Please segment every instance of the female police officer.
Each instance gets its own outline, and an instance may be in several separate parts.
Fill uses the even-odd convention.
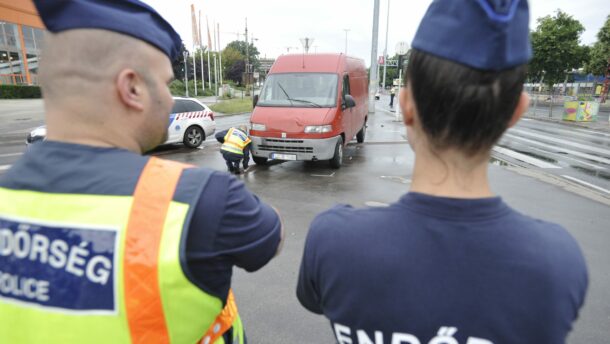
[[[527,63],[531,56],[528,34],[529,11],[526,0],[437,0],[431,4],[417,31],[408,67],[406,85],[399,97],[410,144],[416,155],[410,192],[387,208],[365,209],[338,206],[318,216],[311,225],[304,251],[297,291],[301,304],[311,311],[329,317],[338,343],[563,343],[584,300],[587,283],[587,271],[580,249],[568,232],[558,225],[530,218],[515,211],[491,192],[487,175],[487,166],[491,148],[507,128],[514,124],[527,108],[528,96],[522,92]]]

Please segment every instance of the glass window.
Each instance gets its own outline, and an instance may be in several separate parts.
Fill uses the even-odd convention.
[[[6,42],[4,30],[4,23],[2,22],[0,22],[0,47],[4,47],[6,44]]]
[[[9,64],[11,65],[12,73],[13,74],[18,74],[22,72],[22,67],[21,69],[22,62],[20,56],[20,54],[15,52],[9,52]]]
[[[305,107],[335,107],[337,99],[338,77],[336,74],[321,73],[284,73],[282,74],[273,74],[268,77],[261,92],[257,106]]]
[[[30,73],[30,78],[33,84],[37,84],[38,63],[38,55],[34,54],[27,54],[28,69]]]
[[[9,57],[8,52],[4,51],[0,51],[0,74],[5,74],[3,68],[6,68],[4,67],[8,66]],[[5,65],[6,63],[6,66]]]
[[[180,99],[176,99],[174,103],[174,105],[171,111],[172,114],[179,113],[188,112],[186,109],[185,101]]]
[[[17,25],[5,22],[0,22],[0,26],[2,26],[2,30],[4,33],[4,38],[6,42],[5,44],[10,48],[19,48],[20,50],[19,37],[17,27]]]
[[[345,75],[343,79],[343,98],[345,98],[345,95],[349,95],[351,91],[350,86],[349,80],[349,76],[347,75]]]
[[[36,45],[35,43],[33,29],[30,27],[26,26],[22,26],[23,37],[25,46],[28,51],[35,50],[36,50]]]
[[[199,104],[193,101],[185,101],[185,104],[186,112],[195,112],[204,111],[205,109]]]
[[[44,42],[44,31],[40,29],[33,29],[35,42],[37,49],[40,50],[43,48]]]

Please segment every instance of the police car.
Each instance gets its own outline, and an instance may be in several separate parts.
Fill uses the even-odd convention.
[[[174,97],[174,106],[169,116],[168,139],[164,144],[177,143],[181,143],[190,148],[194,148],[198,147],[205,141],[206,137],[214,134],[216,127],[214,117],[214,113],[204,104],[193,98],[186,98]],[[46,139],[46,126],[41,126],[31,131],[26,138],[26,144],[31,144]]]

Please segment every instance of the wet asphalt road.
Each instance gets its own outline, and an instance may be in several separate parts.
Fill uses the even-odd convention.
[[[286,240],[282,253],[261,270],[252,275],[236,268],[234,276],[234,287],[238,304],[251,343],[330,343],[334,341],[329,325],[323,317],[309,313],[299,305],[294,292],[303,245],[308,225],[316,214],[338,203],[348,203],[358,207],[391,203],[408,190],[414,156],[407,143],[404,127],[388,109],[383,99],[377,102],[378,112],[370,116],[366,144],[350,143],[345,151],[345,165],[339,170],[331,170],[326,162],[305,163],[301,162],[272,163],[268,166],[252,166],[245,175],[239,176],[249,188],[265,201],[277,207],[282,214],[286,230]],[[560,223],[572,233],[583,249],[590,271],[590,287],[586,304],[569,342],[574,343],[607,343],[607,327],[610,317],[610,207],[602,191],[610,188],[607,177],[610,166],[610,135],[583,130],[552,123],[525,120],[510,131],[497,146],[490,170],[492,186],[510,205],[527,214]],[[23,141],[28,130],[42,123],[41,104],[23,102],[14,106],[19,110],[6,114],[8,107],[0,102],[0,174],[18,158],[24,149]],[[218,150],[218,143],[211,137],[198,149],[186,149],[178,145],[160,147],[153,154],[166,158],[221,170],[226,168]],[[217,130],[248,122],[248,115],[217,117]],[[573,181],[564,176],[575,178],[582,182]]]

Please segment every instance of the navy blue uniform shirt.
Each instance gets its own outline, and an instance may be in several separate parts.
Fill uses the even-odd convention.
[[[210,294],[225,300],[230,287],[233,265],[249,271],[259,270],[275,255],[280,241],[280,221],[276,212],[247,190],[244,183],[225,173],[211,172],[212,173],[197,202],[188,230],[185,248],[180,254],[180,260],[186,261],[187,275],[193,283]],[[29,190],[52,193],[108,195],[132,195],[141,172],[149,158],[121,149],[95,147],[49,141],[44,141],[32,145],[29,151],[4,175],[0,177],[0,187],[18,190]],[[184,170],[184,176],[198,172],[196,168]],[[177,193],[186,186],[179,183]]]
[[[563,343],[583,303],[588,282],[585,262],[576,241],[559,225],[532,219],[511,209],[499,197],[480,199],[455,199],[409,193],[387,208],[354,209],[348,206],[338,206],[321,214],[313,221],[306,241],[296,295],[304,307],[329,318],[338,343],[456,343],[451,341],[429,341],[451,337],[459,343]]]

